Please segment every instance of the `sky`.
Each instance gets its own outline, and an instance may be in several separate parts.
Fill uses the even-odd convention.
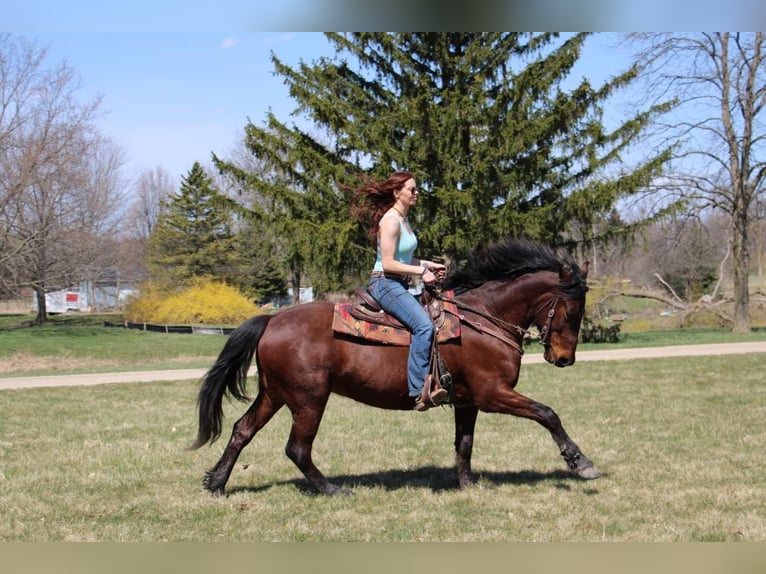
[[[270,110],[284,122],[295,107],[281,78],[273,75],[272,52],[291,67],[333,53],[323,34],[310,29],[370,29],[370,19],[384,30],[403,0],[365,4],[365,0],[218,0],[214,2],[199,0],[133,0],[129,3],[116,3],[99,0],[25,0],[5,3],[0,31],[20,35],[49,50],[46,62],[52,66],[65,61],[76,71],[83,85],[81,95],[85,101],[99,95],[103,98],[97,127],[125,151],[127,177],[134,177],[143,170],[161,167],[179,182],[196,161],[209,165],[212,153],[224,157],[234,148],[248,120],[260,125]],[[569,16],[580,0],[536,0],[537,11],[507,9],[514,3],[478,0],[470,6],[485,6],[484,15],[459,22],[477,27],[499,11],[504,16],[488,22],[496,27],[499,23],[529,24],[529,29],[557,29],[550,15]],[[589,39],[575,73],[598,82],[625,69],[628,55],[614,48],[610,34]],[[635,2],[622,3],[611,0],[589,0],[591,12],[577,12],[567,21],[574,30],[584,17],[590,25],[578,29],[595,29],[614,20],[613,30],[629,27],[640,30],[641,18],[635,11]],[[409,26],[417,29],[419,22],[443,24],[438,11],[418,12],[419,3],[407,0]],[[644,0],[642,7],[663,6],[663,23],[669,23],[685,0],[674,3],[675,11],[663,0]],[[707,0],[695,0],[696,13],[722,18],[717,12],[724,3]],[[466,3],[441,0],[435,3],[454,17],[460,17]],[[726,17],[739,14],[737,7],[742,0],[726,2]],[[390,11],[380,16],[376,10],[384,3]],[[362,6],[368,9],[366,16],[359,14]],[[714,21],[725,26],[727,19]]]
[[[124,151],[127,177],[134,178],[144,170],[162,167],[179,183],[196,161],[209,166],[212,153],[226,158],[238,142],[248,121],[261,125],[270,110],[282,121],[290,121],[295,106],[282,79],[273,73],[272,52],[288,65],[297,66],[301,60],[310,62],[321,56],[330,56],[333,52],[327,39],[320,32],[119,32],[30,32],[18,34],[48,50],[46,62],[52,66],[64,61],[75,70],[82,84],[80,95],[85,102],[98,96],[102,97],[101,112],[97,122],[98,128]],[[586,50],[577,73],[601,80],[625,66],[626,58],[609,48],[612,36],[597,37],[586,42]]]
[[[318,33],[284,33],[268,32],[229,34],[221,33],[99,33],[45,33],[23,34],[38,47],[47,47],[49,64],[65,61],[75,70],[83,85],[80,94],[85,102],[98,96],[102,98],[101,113],[97,123],[99,129],[125,151],[127,171],[131,174],[160,166],[180,182],[180,177],[187,174],[196,160],[205,165],[211,162],[211,152],[225,158],[240,137],[248,120],[261,125],[270,110],[285,122],[295,107],[282,80],[273,74],[272,51],[288,64],[297,65],[300,59],[311,60],[323,54],[330,54],[329,46],[323,35]]]

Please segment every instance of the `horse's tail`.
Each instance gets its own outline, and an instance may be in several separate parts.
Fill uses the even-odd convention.
[[[199,422],[197,439],[189,449],[197,449],[207,443],[212,443],[220,436],[223,413],[222,406],[223,398],[227,391],[234,398],[241,401],[250,400],[246,393],[247,374],[261,338],[272,315],[258,315],[246,321],[231,333],[215,363],[205,375],[198,396],[198,406]]]

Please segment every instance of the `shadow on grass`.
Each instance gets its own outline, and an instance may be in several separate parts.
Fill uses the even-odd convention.
[[[396,469],[372,473],[352,475],[346,474],[327,477],[330,482],[344,489],[352,490],[360,488],[383,489],[387,491],[393,491],[406,488],[423,488],[438,492],[459,490],[455,467],[443,467],[427,466],[421,468],[404,470]],[[545,483],[551,483],[554,488],[569,490],[572,482],[585,482],[587,481],[565,470],[541,472],[527,470],[514,472],[486,472],[474,473],[474,483],[484,488],[508,485],[531,485]],[[310,495],[318,495],[318,491],[303,477],[294,479],[253,486],[233,486],[226,489],[227,494],[263,492],[277,486],[292,485],[301,492]],[[598,489],[589,489],[587,495],[598,494]]]

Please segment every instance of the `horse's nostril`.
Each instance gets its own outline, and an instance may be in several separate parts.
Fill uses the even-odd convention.
[[[556,363],[555,363],[557,367],[565,367],[570,365],[573,361],[568,357],[561,357],[557,359]]]

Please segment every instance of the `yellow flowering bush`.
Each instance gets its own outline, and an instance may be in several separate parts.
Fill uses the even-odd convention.
[[[140,290],[140,295],[130,300],[125,308],[125,319],[130,322],[140,323],[202,325],[217,325],[238,324],[260,312],[258,307],[235,288],[210,279],[199,279],[190,286],[178,291],[169,292],[151,283],[145,284]]]

